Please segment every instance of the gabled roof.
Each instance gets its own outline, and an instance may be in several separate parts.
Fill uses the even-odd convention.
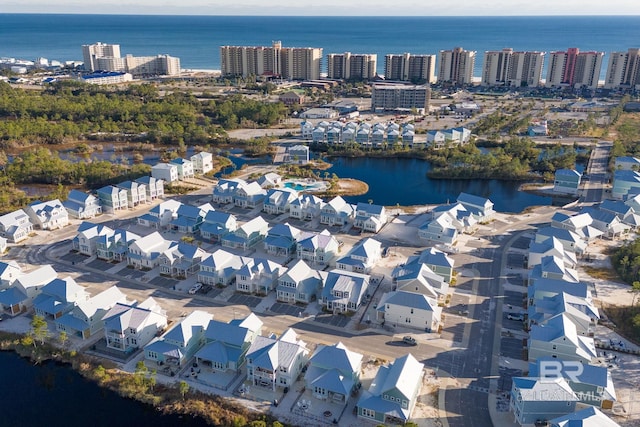
[[[422,381],[422,372],[425,366],[416,360],[410,353],[397,359],[389,366],[389,370],[381,389],[383,393],[392,390],[396,389],[409,399],[413,396],[414,392],[420,385]]]
[[[554,427],[620,427],[620,425],[612,420],[598,409],[592,406],[590,406],[574,413],[573,413],[550,420],[551,426]]]
[[[24,274],[17,279],[15,283],[19,283],[24,289],[27,289],[33,287],[43,286],[49,282],[53,279],[57,277],[57,273],[51,265],[44,265],[35,270]]]
[[[245,342],[249,342],[254,333],[247,328],[237,325],[238,324],[227,323],[215,320],[211,320],[207,326],[205,336],[208,341],[215,341],[220,342],[226,345],[230,345],[236,347],[241,347]]]
[[[209,322],[213,319],[213,315],[203,311],[197,310],[192,312],[180,322],[173,327],[162,336],[163,339],[184,344],[185,346],[191,339],[194,335],[208,326]]]
[[[208,210],[204,219],[205,223],[220,224],[225,224],[231,219],[235,219],[235,215],[225,212],[212,210]]]
[[[75,300],[75,295],[79,293],[86,293],[85,288],[77,284],[75,280],[71,277],[67,277],[63,279],[55,278],[45,285],[42,289],[42,294],[44,294],[55,297],[60,301],[70,302]]]
[[[351,375],[354,372],[358,372],[361,366],[363,355],[349,350],[346,347],[341,341],[331,346],[323,345],[319,346],[313,355],[310,360],[310,364],[317,367],[328,369],[336,369],[343,373]]]
[[[268,231],[268,236],[275,236],[284,237],[293,241],[300,235],[301,231],[297,228],[287,223],[282,224],[277,224]]]
[[[69,193],[67,200],[70,200],[75,201],[81,203],[86,203],[87,199],[94,198],[96,198],[92,195],[75,189],[72,189]]]
[[[457,198],[456,201],[466,206],[469,205],[477,207],[491,208],[494,204],[489,199],[477,196],[462,192]]]
[[[309,351],[305,348],[305,343],[297,339],[294,329],[289,328],[280,338],[259,336],[251,345],[247,353],[247,359],[252,359],[252,365],[256,367],[262,367],[274,371],[279,367],[289,368],[295,360],[296,356],[300,353],[305,353]]]
[[[306,236],[302,235],[299,240],[298,243],[302,248],[314,251],[320,249],[325,249],[332,242],[337,244],[337,240],[332,236],[328,230],[324,230],[318,234],[310,235]]]
[[[85,301],[78,302],[76,309],[80,310],[87,318],[93,317],[96,312],[101,309],[106,310],[111,309],[116,303],[120,302],[126,304],[126,296],[115,286],[111,286],[111,287],[90,298]]]
[[[385,209],[384,206],[372,204],[367,203],[359,202],[356,209],[357,211],[364,212],[371,215],[382,215]]]
[[[257,216],[239,227],[239,229],[245,232],[248,236],[256,232],[258,232],[268,227],[268,223],[260,216]]]
[[[516,392],[521,400],[526,401],[557,401],[576,402],[579,400],[564,378],[546,379],[523,377],[515,377],[513,380],[513,385],[517,390]]]
[[[389,304],[429,311],[436,311],[438,304],[436,300],[425,295],[417,293],[404,291],[394,291],[385,293],[380,299],[378,306],[378,311],[385,311],[385,304]]]

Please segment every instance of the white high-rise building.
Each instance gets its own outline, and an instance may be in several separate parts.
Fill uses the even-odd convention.
[[[611,51],[604,85],[604,88],[611,89],[629,89],[640,88],[640,49],[636,48],[631,48],[626,52],[612,52]]]
[[[560,87],[565,86],[578,88],[583,87],[593,89],[597,88],[604,52],[580,52],[578,48],[570,48],[565,52],[551,52],[545,87]]]
[[[436,78],[435,69],[436,59],[436,55],[411,55],[409,52],[401,55],[397,54],[390,54],[385,56],[385,78],[389,80],[410,81],[424,83],[436,83]]]
[[[379,109],[384,110],[407,110],[416,109],[422,112],[428,112],[431,95],[431,88],[427,85],[420,85],[390,84],[376,84],[372,86],[371,105],[371,109],[375,111]]]
[[[99,42],[89,45],[83,45],[82,47],[84,64],[84,68],[89,71],[104,70],[100,68],[97,62],[99,58],[107,57],[118,58],[120,57],[120,45],[116,44],[107,44]],[[107,70],[110,71],[121,71],[119,70]]]
[[[524,86],[538,86],[540,83],[544,58],[544,52],[514,52],[513,49],[507,48],[500,51],[489,51],[485,52],[481,84],[484,86],[513,86],[517,87]]]
[[[322,48],[283,48],[280,41],[275,41],[271,47],[233,46],[220,46],[221,66],[221,75],[226,76],[239,76],[246,77],[251,75],[258,76],[277,76],[292,80],[319,79],[322,59]]]
[[[452,50],[441,50],[438,77],[438,82],[448,82],[459,85],[470,84],[473,82],[473,73],[475,62],[476,51],[467,51],[460,47],[457,47]]]
[[[376,76],[377,58],[377,54],[352,54],[350,51],[343,54],[327,54],[327,76],[332,79],[359,80],[367,80],[372,79]]]

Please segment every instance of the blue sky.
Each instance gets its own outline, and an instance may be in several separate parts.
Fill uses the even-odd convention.
[[[461,0],[446,2],[430,0],[236,0],[231,1],[217,0],[182,0],[178,2],[174,0],[93,0],[89,2],[76,0],[0,0],[1,8],[0,13],[69,13],[154,14],[209,15],[310,15],[314,16],[337,15],[362,15],[366,16],[381,15],[409,16],[424,15],[442,16],[471,15],[485,16],[506,15],[640,15],[640,0],[610,0],[606,1],[580,0]]]

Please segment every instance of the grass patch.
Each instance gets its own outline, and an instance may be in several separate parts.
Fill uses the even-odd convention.
[[[619,306],[610,306],[602,309],[606,315],[616,326],[615,331],[636,344],[640,344],[640,305],[623,307]]]
[[[600,268],[585,266],[584,270],[587,274],[593,278],[598,279],[605,280],[609,281],[622,282],[622,280],[619,275],[614,269],[610,268]]]

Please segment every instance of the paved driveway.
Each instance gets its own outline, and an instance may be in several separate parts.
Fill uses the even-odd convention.
[[[244,305],[251,308],[255,308],[262,300],[261,298],[253,296],[236,293],[229,298],[228,302],[235,304]]]

